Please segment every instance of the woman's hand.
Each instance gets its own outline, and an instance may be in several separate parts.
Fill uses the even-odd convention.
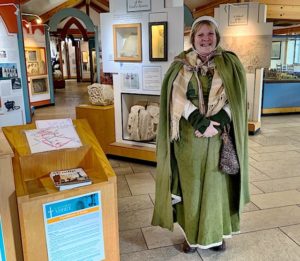
[[[220,125],[220,123],[214,121],[210,121],[210,125],[208,126],[206,130],[203,134],[197,130],[196,129],[195,134],[197,138],[204,137],[208,138],[211,137],[216,136],[214,135],[218,134],[218,130],[214,127]]]

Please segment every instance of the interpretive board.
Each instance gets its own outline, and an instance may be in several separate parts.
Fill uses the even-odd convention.
[[[102,214],[101,191],[90,193],[49,203],[43,205],[44,220],[47,246],[48,258],[49,261],[65,261],[84,260],[97,261],[105,259],[103,233]]]

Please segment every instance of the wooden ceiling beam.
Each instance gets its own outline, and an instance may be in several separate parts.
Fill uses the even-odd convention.
[[[90,7],[94,9],[96,12],[101,13],[107,12],[108,11],[104,9],[93,2],[91,2]]]
[[[79,9],[80,9],[86,5],[85,1],[82,1],[82,2],[78,4],[75,6],[74,7],[74,8]]]
[[[258,2],[262,4],[271,5],[300,5],[300,0],[251,0],[248,2]]]
[[[300,9],[300,5],[285,5],[287,4],[281,5],[275,5],[271,4],[267,6],[267,19],[286,20],[299,20]]]
[[[85,0],[86,12],[87,15],[90,16],[90,10],[89,12],[90,8],[90,0]]]
[[[94,0],[94,2],[98,3],[104,6],[109,9],[109,1],[107,0]]]
[[[292,21],[293,20],[299,20],[300,8],[300,0],[251,0],[248,2],[258,2],[262,4],[266,4],[267,6],[267,17],[268,21],[288,20]]]
[[[273,29],[273,35],[284,35],[299,34],[300,32],[300,26],[296,26],[294,27],[287,27],[285,28]]]
[[[85,1],[83,0],[69,0],[61,4],[47,12],[41,15],[40,16],[43,22],[44,23],[48,21],[53,15],[62,9],[66,8],[70,8],[75,7],[83,2],[85,3]]]

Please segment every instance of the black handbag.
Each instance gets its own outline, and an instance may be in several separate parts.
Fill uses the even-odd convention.
[[[240,169],[239,163],[236,150],[233,141],[232,137],[230,135],[230,125],[226,125],[228,126],[225,126],[223,131],[221,135],[222,143],[220,153],[219,168],[223,173],[231,175],[235,175],[235,174],[239,173]]]

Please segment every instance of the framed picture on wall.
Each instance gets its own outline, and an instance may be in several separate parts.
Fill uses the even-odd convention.
[[[236,4],[238,5],[231,4],[233,5],[229,5],[229,13],[228,11],[229,19],[229,26],[243,25],[247,25],[248,23],[248,22],[249,4]]]
[[[26,65],[28,75],[38,75],[39,73],[39,69],[38,62],[27,62]]]
[[[88,52],[84,51],[82,51],[82,62],[84,63],[88,63],[88,59],[89,61],[88,56]]]
[[[147,11],[151,10],[151,0],[127,0],[127,11],[130,12],[143,11]]]
[[[46,57],[46,52],[44,47],[25,47],[25,52],[26,64],[27,72],[28,76],[40,75],[44,75],[47,74]]]
[[[113,24],[113,32],[114,54],[114,61],[140,62],[142,60],[141,39],[141,23],[135,23],[133,24]]]
[[[152,61],[167,61],[168,59],[167,55],[168,37],[167,30],[168,32],[167,23],[168,22],[150,22],[149,25],[149,60]]]
[[[36,62],[37,60],[37,51],[35,50],[27,50],[28,54],[28,61],[31,62]]]
[[[281,57],[281,41],[273,41],[272,44],[271,55],[271,59],[275,60],[279,60]]]
[[[30,80],[31,94],[33,95],[44,94],[49,92],[48,83],[48,77],[46,76],[37,76],[35,77],[31,77]]]

